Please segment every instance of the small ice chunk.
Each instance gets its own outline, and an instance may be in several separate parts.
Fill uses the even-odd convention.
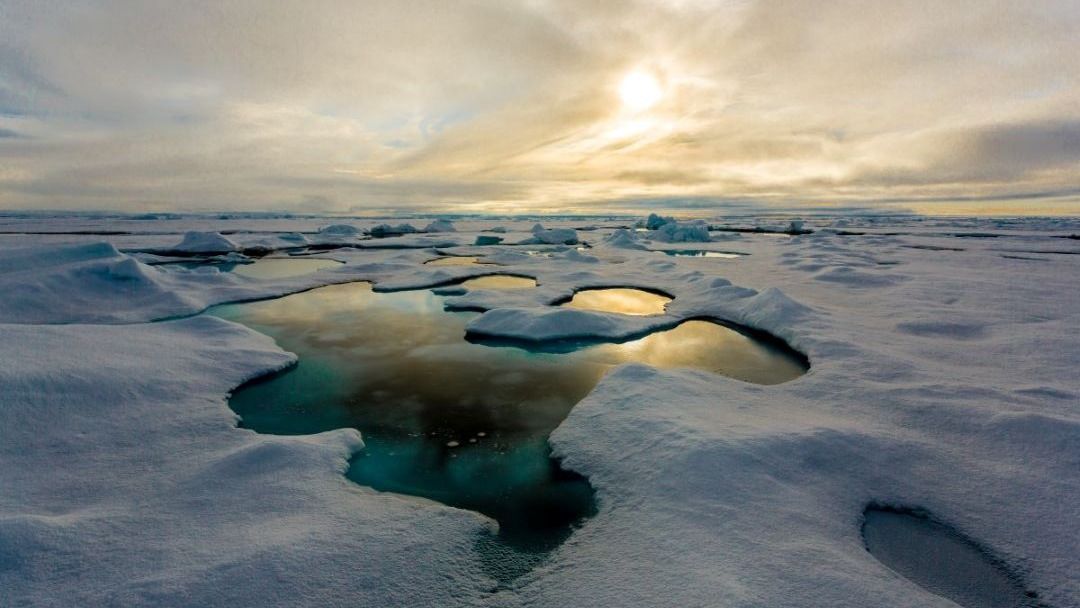
[[[649,230],[656,230],[667,224],[676,223],[675,217],[664,217],[652,212],[645,222],[645,227]]]
[[[708,225],[700,220],[690,222],[673,222],[664,224],[657,229],[652,237],[656,240],[664,242],[709,242],[711,239],[708,229]]]

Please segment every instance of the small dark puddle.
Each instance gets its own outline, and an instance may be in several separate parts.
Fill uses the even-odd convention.
[[[701,250],[662,250],[663,253],[669,256],[684,257],[701,257],[714,258],[735,259],[743,256],[743,254],[732,252]]]
[[[673,298],[653,292],[631,288],[595,288],[581,290],[574,293],[570,300],[566,301],[561,305],[573,308],[640,316],[649,315],[664,314],[666,306]]]
[[[798,357],[714,322],[692,321],[621,344],[597,344],[564,353],[540,352],[466,342],[465,325],[478,313],[445,311],[445,298],[426,290],[376,294],[366,282],[325,287],[273,300],[215,307],[210,314],[239,322],[275,338],[281,347],[300,355],[296,367],[242,386],[231,397],[229,406],[242,417],[242,426],[268,434],[309,434],[348,426],[361,430],[366,447],[352,459],[347,475],[354,482],[384,491],[426,497],[446,504],[485,513],[500,523],[499,535],[479,539],[478,550],[490,573],[505,583],[534,567],[596,509],[593,489],[583,476],[563,469],[552,456],[547,437],[611,367],[628,361],[661,367],[692,367],[755,382],[776,383],[798,376],[806,370]]]
[[[201,268],[213,267],[222,272],[231,272],[239,275],[262,280],[278,279],[304,275],[340,265],[338,261],[326,259],[264,257],[250,263],[181,262],[168,264],[160,267],[170,267],[194,270]]]
[[[935,521],[920,511],[872,505],[865,510],[862,533],[866,549],[885,566],[931,592],[967,608],[1013,608],[1038,606],[1035,593],[1026,590],[1021,579],[995,560],[975,542],[951,528]]]

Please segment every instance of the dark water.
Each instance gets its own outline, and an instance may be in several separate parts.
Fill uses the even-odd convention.
[[[609,312],[631,315],[651,315],[664,313],[666,304],[670,302],[672,298],[643,290],[630,288],[604,288],[583,290],[576,292],[569,301],[562,305],[573,308]]]
[[[663,250],[663,253],[670,256],[687,257],[708,257],[730,259],[742,258],[742,254],[729,252],[698,250]]]
[[[593,492],[586,479],[562,468],[550,457],[547,436],[611,367],[631,360],[661,367],[695,367],[759,383],[782,382],[806,371],[798,357],[712,322],[694,321],[623,344],[599,344],[565,354],[543,353],[465,342],[465,324],[478,313],[445,311],[443,298],[428,291],[375,294],[365,282],[327,287],[264,302],[215,307],[210,313],[248,325],[275,338],[282,347],[300,355],[297,367],[239,388],[229,401],[246,428],[273,434],[308,434],[347,426],[361,430],[366,447],[352,461],[347,476],[358,483],[382,490],[424,497],[486,514],[500,522],[499,538],[482,540],[491,568],[505,578],[519,575],[570,534],[574,526],[595,511]]]
[[[1026,592],[1022,583],[1002,566],[994,561],[973,542],[950,528],[921,515],[884,508],[871,507],[866,510],[862,533],[867,550],[886,566],[928,590],[967,608],[1009,608],[1032,607],[1038,605],[1033,595]]]

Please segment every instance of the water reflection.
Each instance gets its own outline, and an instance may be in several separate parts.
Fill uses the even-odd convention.
[[[604,288],[577,291],[570,300],[562,305],[573,308],[641,316],[646,315],[663,314],[666,306],[673,299],[666,296],[638,289],[626,288]]]
[[[560,468],[551,457],[546,437],[611,367],[631,360],[661,367],[695,367],[759,383],[779,382],[803,373],[799,360],[720,325],[698,320],[627,343],[595,345],[564,354],[530,352],[516,348],[495,348],[464,341],[465,325],[477,313],[444,311],[444,298],[427,291],[375,294],[366,282],[326,287],[270,301],[216,307],[211,314],[235,320],[274,337],[283,348],[299,354],[299,365],[286,372],[246,385],[234,393],[229,404],[243,419],[242,426],[273,434],[308,434],[346,426],[361,429],[366,448],[354,458],[347,474],[353,481],[382,490],[421,496],[487,514],[500,522],[500,540],[486,542],[488,562],[504,577],[518,576],[568,536],[573,526],[594,511],[593,492],[585,478]]]
[[[502,290],[509,290],[533,288],[537,286],[537,282],[534,278],[508,275],[490,275],[466,280],[460,284],[462,287],[475,290],[485,289]]]

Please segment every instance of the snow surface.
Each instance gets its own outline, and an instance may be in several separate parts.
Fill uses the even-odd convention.
[[[853,217],[803,219],[804,236],[712,233],[713,240],[733,238],[747,255],[738,259],[671,257],[630,246],[645,240],[619,231],[633,219],[542,219],[548,230],[582,231],[590,250],[551,244],[473,246],[477,235],[494,226],[506,227],[506,244],[535,239],[531,219],[457,220],[455,233],[366,239],[316,233],[326,218],[3,218],[0,243],[0,566],[4,605],[347,606],[955,606],[886,568],[866,551],[859,532],[868,502],[922,508],[995,554],[1050,606],[1080,606],[1080,342],[1080,247],[1077,221]],[[344,430],[307,437],[271,437],[238,429],[225,400],[232,387],[292,361],[268,339],[236,324],[204,317],[150,323],[197,312],[214,303],[270,297],[343,281],[371,280],[379,291],[445,286],[497,272],[536,277],[537,288],[511,291],[473,290],[448,299],[449,305],[489,311],[472,322],[470,331],[504,338],[623,337],[690,318],[715,317],[769,331],[810,356],[811,372],[785,385],[757,386],[697,371],[622,366],[608,375],[551,436],[565,466],[588,476],[597,491],[600,510],[541,566],[509,587],[496,589],[477,563],[474,539],[491,521],[443,505],[373,492],[344,480],[345,459],[362,445],[356,432]],[[290,233],[337,248],[310,252],[346,263],[311,275],[262,282],[222,273],[167,273],[133,258],[172,246],[188,231],[228,232],[239,248],[256,242],[295,249]],[[674,295],[664,315],[637,317],[551,307],[585,287],[645,287]],[[471,255],[499,266],[424,267],[436,255]],[[787,218],[713,219],[711,225],[790,227]],[[127,234],[83,234],[118,226]],[[721,251],[729,242],[700,245]]]
[[[0,453],[0,603],[6,606],[325,606],[448,605],[480,597],[470,540],[486,523],[469,513],[379,494],[347,483],[343,477],[349,455],[363,445],[356,430],[339,430],[306,437],[267,436],[235,428],[235,417],[225,404],[226,392],[249,378],[288,365],[293,359],[264,336],[215,318],[201,317],[174,322],[120,326],[68,325],[50,326],[0,325],[0,384],[3,388]],[[421,557],[427,567],[415,569]]]

